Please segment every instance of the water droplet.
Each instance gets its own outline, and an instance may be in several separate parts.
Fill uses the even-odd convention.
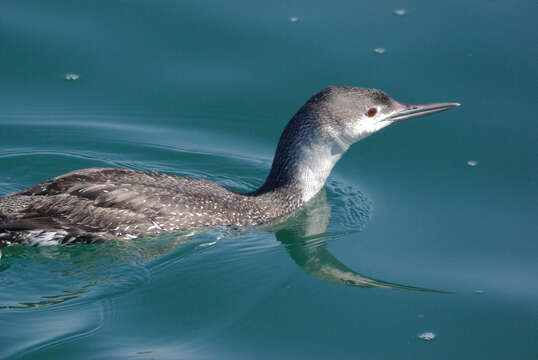
[[[79,75],[77,74],[66,74],[64,78],[69,81],[74,81],[79,79]]]
[[[385,48],[377,48],[373,49],[373,52],[377,54],[383,54],[387,51],[386,50]]]
[[[393,14],[397,16],[403,16],[407,14],[407,11],[404,9],[397,9],[393,11]]]
[[[295,17],[290,17],[289,20],[290,22],[295,23],[299,21],[299,17],[293,16]]]
[[[468,162],[467,160],[467,165],[471,167],[474,167],[478,165],[478,162],[473,160],[469,160]]]
[[[418,338],[426,341],[430,341],[434,339],[435,339],[436,335],[432,332],[426,332],[418,335]]]

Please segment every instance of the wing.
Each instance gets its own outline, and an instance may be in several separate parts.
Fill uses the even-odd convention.
[[[238,215],[246,209],[251,212],[253,219],[259,211],[250,204],[248,198],[227,190],[220,185],[203,180],[187,178],[164,174],[122,169],[94,168],[71,172],[36,185],[10,196],[19,199],[24,199],[29,204],[4,220],[4,229],[27,228],[37,229],[47,225],[47,229],[57,228],[73,233],[98,233],[107,234],[102,239],[126,239],[168,231],[175,231],[198,227],[211,226],[245,225],[237,221]]]

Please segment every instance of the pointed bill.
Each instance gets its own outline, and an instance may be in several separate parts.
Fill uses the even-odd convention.
[[[391,116],[390,120],[394,121],[398,121],[411,118],[427,115],[447,110],[451,108],[460,106],[460,103],[443,103],[421,104],[402,104],[404,107],[404,109],[399,111]]]

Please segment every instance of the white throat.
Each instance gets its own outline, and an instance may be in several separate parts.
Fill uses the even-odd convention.
[[[337,139],[325,140],[327,139],[321,139],[316,141],[298,145],[296,152],[296,162],[297,180],[303,201],[306,202],[313,198],[323,187],[334,166],[338,161],[342,155],[350,146],[347,142]]]

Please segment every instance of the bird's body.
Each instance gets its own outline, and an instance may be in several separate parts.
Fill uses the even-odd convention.
[[[262,224],[291,211],[299,206],[299,201],[284,201],[270,193],[260,196],[236,193],[210,181],[151,172],[109,168],[94,168],[70,172],[14,194],[0,198],[0,242],[32,245],[55,244],[68,244],[109,240],[127,240],[141,236],[206,227],[226,226],[241,227]]]
[[[229,227],[243,227],[269,223],[293,211],[312,198],[322,188],[334,165],[351,144],[398,120],[444,110],[457,105],[453,103],[422,105],[407,105],[398,103],[379,90],[350,87],[329,87],[314,95],[297,113],[288,124],[280,139],[270,173],[265,183],[258,189],[249,193],[238,193],[208,181],[158,173],[122,169],[98,168],[73,171],[11,195],[0,197],[0,247],[17,243],[31,245],[69,244],[132,239],[140,236],[218,226]]]

